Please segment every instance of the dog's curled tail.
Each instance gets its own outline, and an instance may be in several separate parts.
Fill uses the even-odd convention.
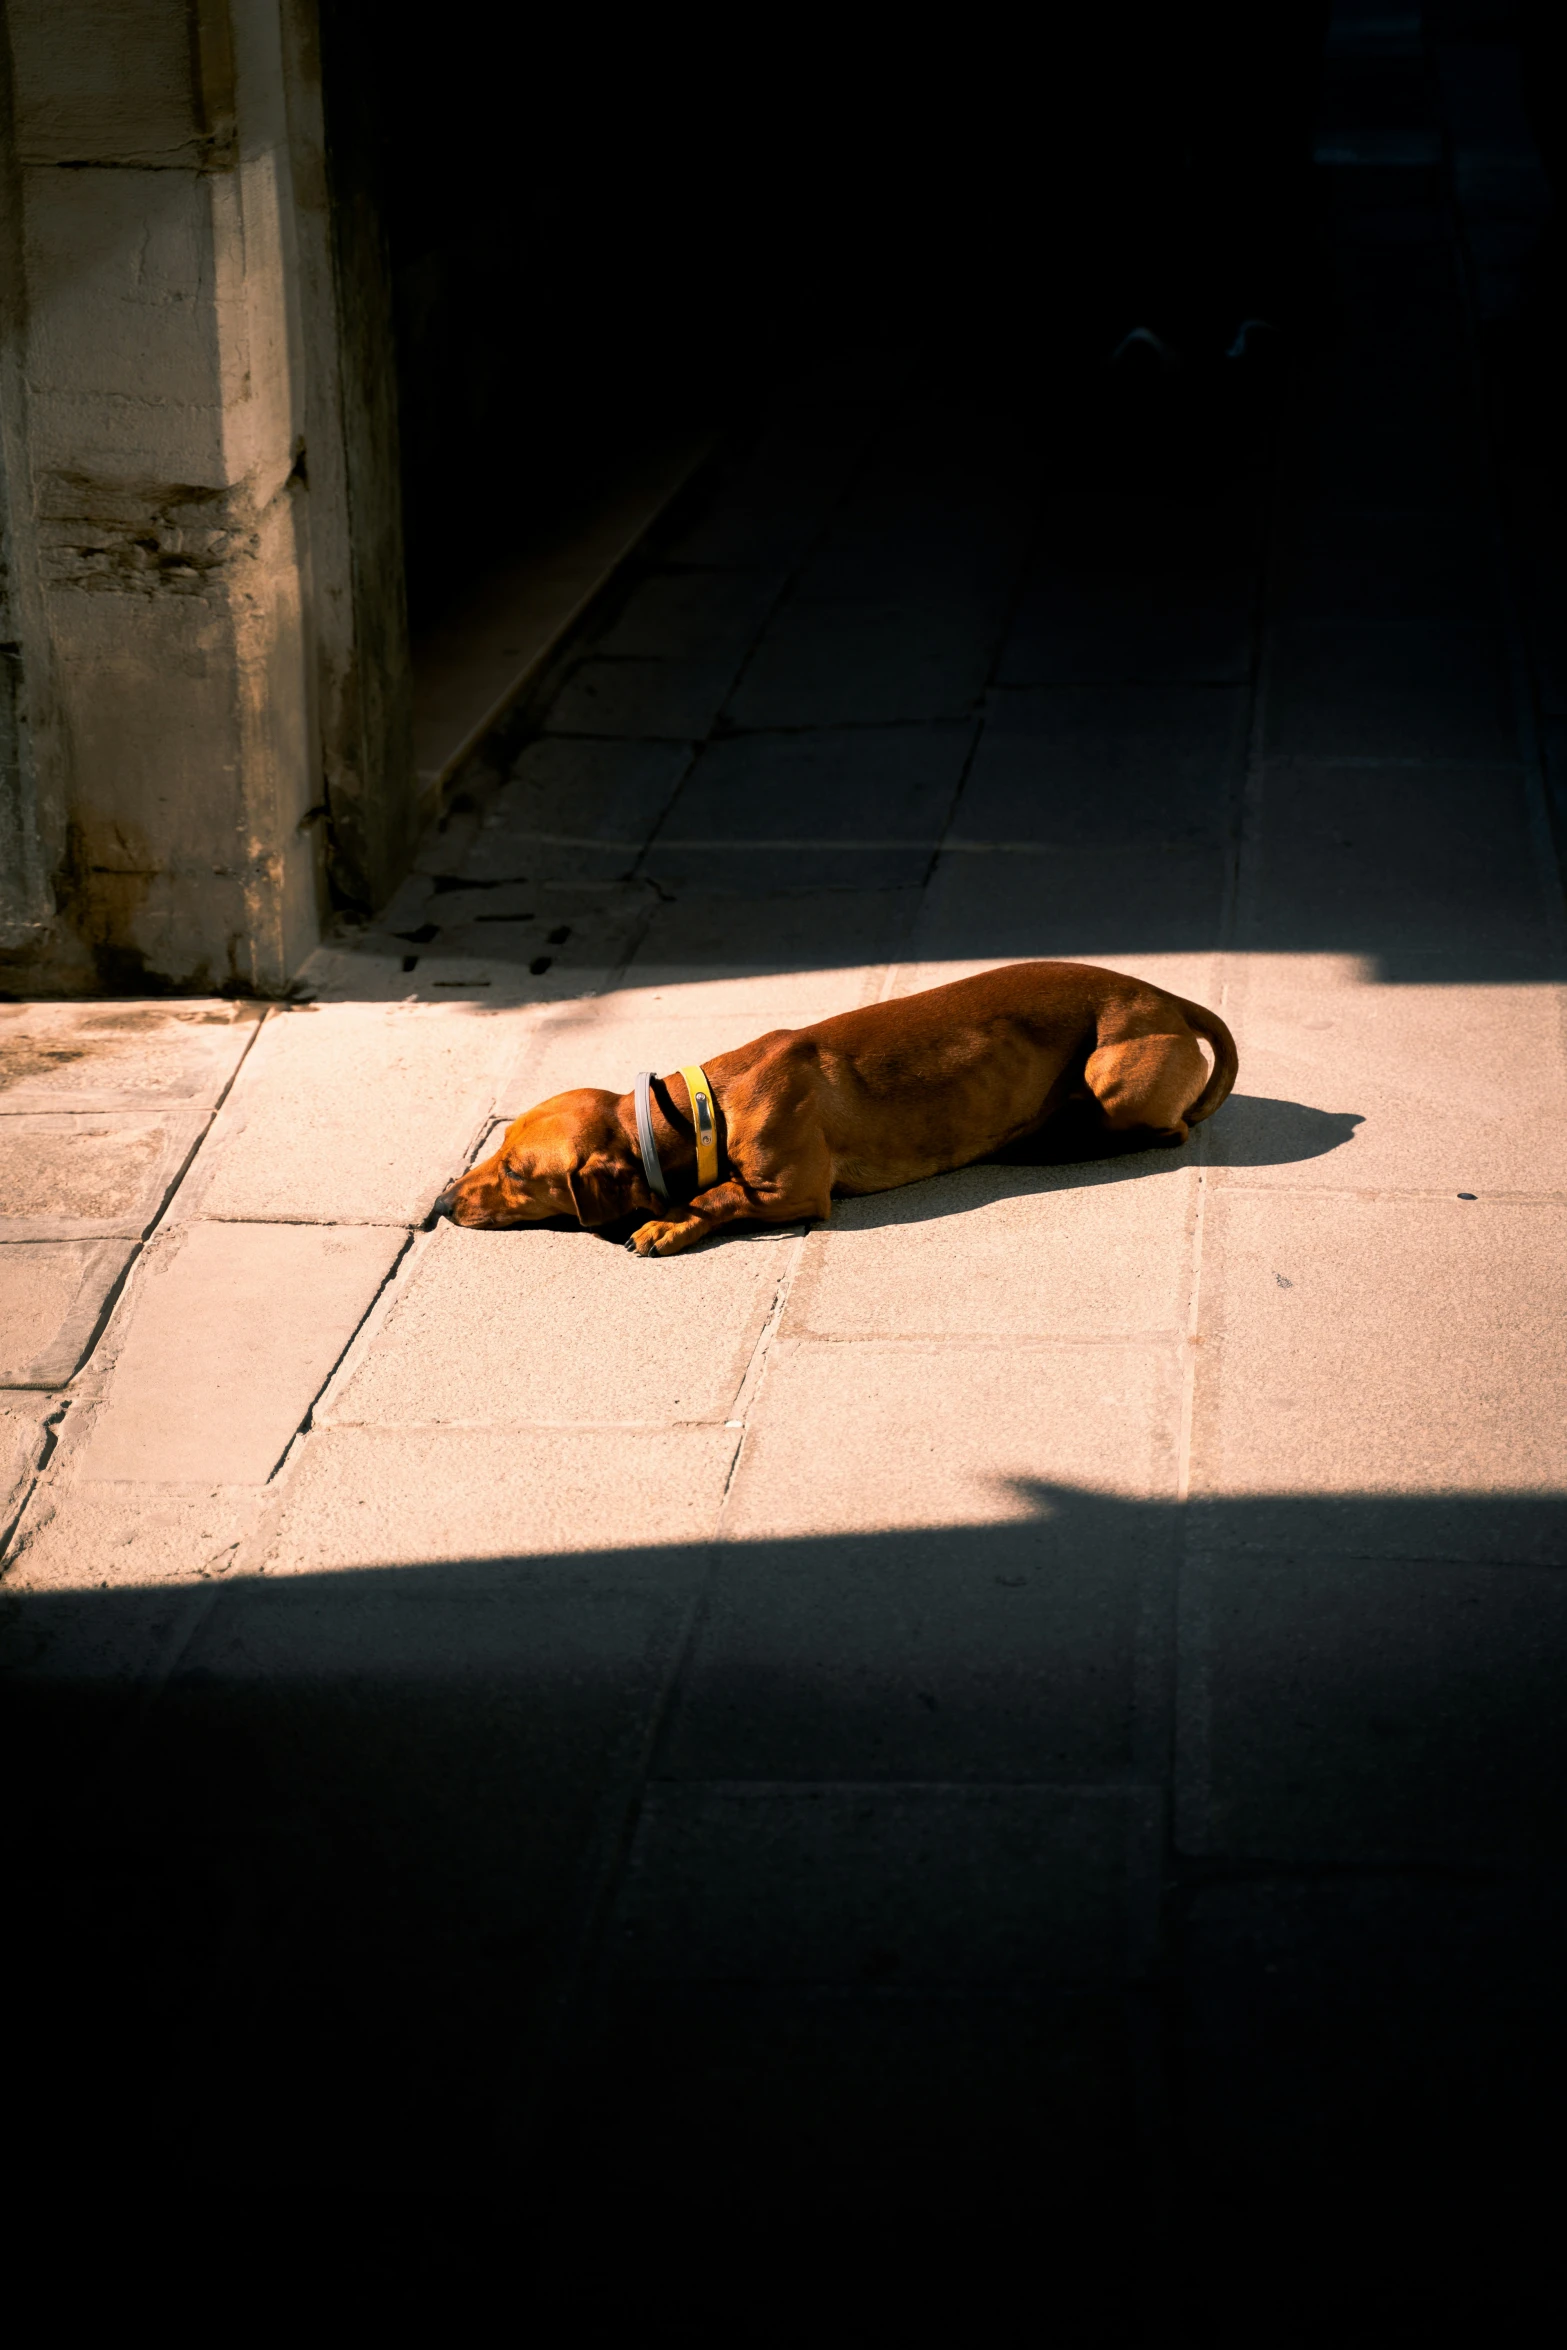
[[[1238,1074],[1238,1053],[1232,1034],[1222,1019],[1201,1005],[1176,997],[1175,1001],[1191,1029],[1208,1042],[1214,1052],[1214,1067],[1202,1092],[1185,1114],[1187,1126],[1192,1127],[1211,1116],[1229,1096]]]

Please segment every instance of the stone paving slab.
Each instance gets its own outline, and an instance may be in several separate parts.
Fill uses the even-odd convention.
[[[1300,467],[1314,491],[1328,502],[1383,509],[1484,507],[1486,489],[1466,395],[1434,380],[1416,348],[1401,350],[1391,364],[1377,352],[1343,361],[1337,369],[1320,362],[1315,387],[1321,406]],[[1450,348],[1434,353],[1439,370],[1452,357]],[[1438,345],[1449,342],[1450,328],[1429,338]]]
[[[539,907],[554,908],[558,893],[536,879],[523,877],[479,879],[470,877],[471,851],[463,875],[418,876],[419,897],[394,923],[385,916],[377,926],[379,935],[395,937],[402,946],[424,950],[432,945],[441,930],[487,920],[506,925],[536,923],[542,926],[537,944],[544,945],[543,925],[556,926],[555,911],[540,914]],[[569,899],[587,895],[597,901],[599,893],[568,892]],[[624,746],[588,746],[593,750]]]
[[[383,1227],[190,1222],[177,1228],[143,1259],[120,1310],[111,1388],[72,1467],[75,1478],[95,1482],[265,1484],[396,1261],[407,1232]]]
[[[666,1551],[630,1556],[621,1573],[590,1581],[575,1558],[445,1562],[364,1577],[350,1572],[235,1576],[181,1669],[193,1684],[211,1678],[264,1694],[270,1682],[279,1712],[318,1720],[317,1743],[336,1739],[338,1771],[355,1778],[355,1731],[333,1704],[335,1693],[359,1688],[370,1702],[390,1685],[425,1699],[453,1755],[467,1752],[476,1782],[492,1770],[514,1790],[509,1803],[481,1795],[472,1827],[504,1848],[533,1822],[547,1826],[551,1805],[582,1817],[584,1785],[573,1786],[573,1767],[612,1722],[639,1736],[655,1691],[648,1682],[681,1634],[701,1557]],[[420,1726],[387,1709],[387,1747],[407,1749],[409,1762],[397,1775],[405,1798],[460,1831],[449,1791],[436,1782],[416,1791]],[[469,1705],[498,1717],[487,1757],[472,1747],[461,1717]],[[543,1762],[552,1785],[529,1794],[530,1768]],[[288,1678],[296,1679],[302,1703],[292,1705]],[[524,1878],[517,1898],[533,1897]]]
[[[977,603],[1008,595],[1025,558],[1033,520],[1035,465],[1009,452],[1017,469],[1010,483],[1005,478],[1010,457],[994,451],[994,466],[935,448],[928,426],[925,448],[914,447],[895,425],[821,540],[795,574],[791,598],[817,607],[878,604],[890,595],[918,603],[957,597]]]
[[[1491,549],[1475,515],[1461,509],[1439,512],[1369,510],[1338,505],[1281,516],[1281,548],[1271,589],[1276,609],[1286,616],[1315,619],[1426,619],[1474,623],[1494,619],[1496,602]]]
[[[1270,754],[1317,760],[1346,756],[1501,762],[1517,756],[1516,724],[1503,649],[1492,630],[1433,620],[1388,620],[1375,625],[1347,620],[1283,621],[1268,693],[1265,741]]]
[[[841,888],[870,889],[913,887],[921,883],[947,821],[975,738],[972,725],[918,729],[864,727],[728,737],[708,746],[683,784],[644,860],[643,871],[681,891]]]
[[[1562,990],[1543,986],[1441,984],[1438,966],[1427,985],[1379,986],[1355,957],[1248,957],[1237,967],[1243,994],[1230,1015],[1242,1047],[1243,1087],[1280,1104],[1326,1104],[1354,1125],[1326,1153],[1297,1158],[1286,1155],[1283,1120],[1274,1121],[1271,1152],[1231,1108],[1208,1132],[1215,1168],[1237,1168],[1246,1187],[1392,1189],[1419,1192],[1529,1193],[1559,1191],[1567,1156],[1567,1061]]]
[[[685,779],[660,831],[660,844],[715,837],[737,841],[805,836],[829,840],[877,831],[894,840],[910,838],[933,844],[942,830],[974,748],[977,729],[961,721],[917,729],[871,726],[725,736],[707,745]]]
[[[1408,766],[1368,767],[1292,762],[1269,771],[1260,827],[1256,869],[1250,880],[1240,943],[1268,949],[1379,954],[1384,978],[1424,977],[1412,958],[1440,956],[1448,978],[1537,980],[1560,975],[1550,967],[1556,925],[1531,850],[1523,771],[1515,767]]]
[[[950,845],[944,848],[909,934],[906,952],[909,961],[993,962],[1034,957],[1089,960],[1136,972],[1161,957],[1201,953],[1223,934],[1229,863],[1219,843],[1154,842],[1130,847],[1066,848],[1027,844],[971,854]]]
[[[288,1479],[285,1508],[261,1560],[268,1574],[313,1574],[438,1563],[455,1568],[471,1563],[485,1585],[493,1563],[619,1552],[622,1562],[581,1581],[582,1605],[591,1611],[605,1576],[679,1580],[679,1552],[687,1551],[691,1573],[700,1571],[702,1548],[714,1535],[739,1435],[721,1426],[650,1429],[515,1428],[493,1429],[328,1425],[317,1432]],[[441,1590],[466,1588],[461,1576],[442,1575]]]
[[[991,696],[985,730],[953,817],[950,847],[958,843],[1020,841],[1074,848],[1122,849],[1142,839],[1170,845],[1220,837],[1226,829],[1246,699],[1238,692],[1137,684],[997,692]]]
[[[54,1396],[0,1390],[0,1546],[4,1542],[32,1486],[33,1480],[48,1448],[50,1423],[59,1410]]]
[[[369,932],[356,939],[352,946],[330,943],[317,947],[300,971],[300,1004],[402,1007],[414,998],[417,992],[402,967],[409,950],[394,938]],[[454,999],[444,997],[448,1009]]]
[[[140,1239],[155,1223],[209,1124],[206,1110],[181,1108],[160,1111],[28,1112],[0,1118],[0,1242],[34,1242],[61,1239]]]
[[[60,1485],[30,1508],[19,1528],[7,1566],[6,1590],[33,1593],[135,1590],[216,1579],[230,1570],[241,1545],[255,1530],[265,1498],[258,1484],[158,1482],[77,1482]],[[64,1666],[63,1652],[55,1658],[56,1670]]]
[[[800,603],[786,606],[764,635],[726,706],[732,725],[746,729],[799,728],[961,719],[971,711],[986,683],[1002,609],[933,600],[925,603]]]
[[[919,609],[953,606],[960,598],[992,613],[998,630],[1025,550],[1028,528],[1015,498],[1006,510],[966,498],[961,484],[950,507],[915,483],[893,476],[875,485],[838,517],[828,538],[799,569],[788,590],[787,607],[792,613],[868,613],[891,606]]]
[[[1190,1289],[1190,1251],[1196,1208],[1195,1178],[1180,1152],[1060,1168],[981,1167],[867,1198],[835,1202],[830,1227],[809,1239],[787,1309],[785,1330],[840,1338],[1030,1336],[1066,1337],[1175,1335],[1184,1328]],[[963,1218],[960,1240],[948,1220]]]
[[[415,886],[421,878],[434,879],[457,871],[478,840],[483,825],[479,802],[471,792],[454,794],[451,802],[420,839],[401,887],[405,889]]]
[[[596,641],[597,652],[608,657],[671,660],[711,659],[731,650],[737,663],[765,620],[786,578],[785,570],[721,569],[701,570],[683,568],[653,573],[634,589],[611,626]]]
[[[1182,1587],[1183,1714],[1180,1725],[1178,1834],[1184,1850],[1295,1863],[1519,1860],[1559,1852],[1567,1825],[1567,1724],[1559,1699],[1567,1653],[1567,1579],[1559,1568],[1406,1560],[1220,1556],[1190,1561]]]
[[[580,880],[535,879],[491,886],[460,874],[421,875],[418,895],[408,889],[396,929],[385,924],[361,933],[352,950],[330,945],[317,949],[301,969],[302,1001],[291,1008],[380,1005],[492,1015],[524,1012],[533,1006],[595,995],[622,964],[646,920],[651,900],[648,886],[629,882],[585,886]]]
[[[1202,1333],[1193,1440],[1193,1495],[1229,1499],[1224,1539],[1291,1547],[1303,1541],[1356,1548],[1352,1528],[1307,1528],[1288,1496],[1551,1496],[1567,1485],[1567,1341],[1557,1303],[1567,1271],[1567,1205],[1246,1191],[1225,1185],[1210,1201],[1205,1222]],[[1450,1541],[1508,1553],[1516,1533],[1505,1509],[1468,1530],[1455,1510]],[[1447,1549],[1426,1524],[1419,1547]]]
[[[21,1565],[8,1568],[0,1642],[8,1684],[5,1723],[13,1753],[26,1753],[31,1770],[25,1812],[13,1812],[21,1851],[12,1850],[19,1881],[57,1890],[66,1854],[75,1862],[66,1881],[77,1897],[67,1910],[66,1934],[108,1922],[93,1896],[123,1886],[126,1874],[145,1889],[148,1864],[104,1867],[97,1838],[85,1863],[78,1846],[84,1782],[97,1798],[99,1821],[126,1799],[126,1759],[136,1753],[136,1732],[213,1601],[215,1580],[182,1570],[206,1550],[200,1541],[181,1552],[166,1528],[154,1534],[139,1523],[150,1504],[143,1502],[127,1517],[66,1514],[67,1549],[56,1554],[62,1579],[30,1587],[20,1581]],[[119,1561],[131,1569],[129,1581],[113,1579]],[[102,1964],[103,1941],[95,1941],[93,1963]],[[124,1917],[124,1897],[110,1909]]]
[[[211,999],[193,1002],[144,1002],[0,1004],[0,1111],[127,1111],[151,1104],[180,1102],[211,1109],[217,1104],[254,1037],[264,1007]]]
[[[1110,677],[1129,677],[1141,684],[1192,686],[1244,684],[1252,646],[1252,582],[1242,577],[1196,598],[1173,582],[1167,592],[1129,592],[1114,579],[1095,595],[1083,595],[1079,581],[1053,578],[1024,594],[995,673],[1000,686],[1061,686]]]
[[[549,736],[530,743],[483,818],[475,843],[461,863],[466,878],[486,886],[515,877],[595,880],[616,878],[633,863],[675,794],[690,759],[689,745],[678,742],[588,741]],[[441,918],[448,908],[429,900],[420,909],[420,918]]]
[[[636,991],[667,1009],[733,1011],[754,1007],[761,1027],[798,1021],[790,1006],[802,1006],[801,1017],[814,1018],[874,999],[885,966],[905,951],[919,901],[916,891],[896,889],[860,892],[820,890],[760,897],[685,895],[675,904],[660,904],[626,972],[622,992]]]
[[[957,595],[976,602],[1007,593],[1022,566],[1034,526],[1041,465],[1038,448],[1014,418],[999,413],[963,418],[959,403],[937,401],[889,420],[872,457],[796,576],[795,593],[802,602],[820,604],[876,603],[891,594],[915,601]]]
[[[1527,566],[1533,622],[1531,652],[1536,667],[1542,708],[1549,715],[1559,718],[1567,709],[1567,560],[1555,542],[1554,533],[1547,531],[1545,543],[1531,550]]]
[[[1461,2224],[1470,2244],[1477,2217],[1472,2173],[1462,2215],[1443,2202],[1439,2172],[1462,2158],[1462,2140],[1484,2147],[1487,2175],[1501,2168],[1516,2209],[1529,2210],[1508,2117],[1516,2115],[1518,2076],[1546,2065],[1552,2095],[1559,2075],[1559,1993],[1564,1940],[1555,1889],[1507,1875],[1359,1874],[1293,1877],[1275,1872],[1200,1888],[1190,1904],[1187,1947],[1192,1997],[1182,2036],[1194,2090],[1187,2143],[1203,2189],[1221,2193],[1249,2222],[1306,2193],[1321,2212],[1324,2182],[1341,2180],[1346,2148],[1368,2140],[1379,2152],[1390,2137],[1429,2195],[1434,2235]],[[1443,2248],[1411,2236],[1407,2216],[1399,2230],[1397,2259],[1418,2258],[1426,2275],[1443,2275]],[[1327,2200],[1332,2220],[1352,2227],[1358,2182]]]
[[[416,990],[415,1001],[435,1009],[458,1004],[492,1015],[591,996],[608,983],[619,962],[622,937],[594,936],[572,919],[575,909],[547,901],[526,920],[513,923],[487,912],[471,923],[452,923],[432,945],[420,947],[414,972],[404,971],[402,988]]]
[[[647,1718],[690,1601],[678,1564],[661,1582],[646,1574],[585,1592],[578,1564],[499,1573],[487,1588],[451,1589],[446,1570],[372,1576],[241,1577],[223,1589],[179,1660],[162,1701],[172,1737],[199,1748],[210,1737],[224,1851],[244,1869],[267,1928],[265,2017],[286,2019],[278,2057],[286,2083],[301,2060],[315,2087],[303,2092],[319,2119],[358,2139],[362,2102],[354,2076],[366,2024],[382,2046],[402,2044],[409,1996],[451,1985],[459,2005],[416,2034],[414,2095],[442,2086],[449,2061],[480,2074],[500,2060],[523,2061],[537,1990],[569,1964],[579,1926],[585,1859],[620,1817],[645,1743]],[[403,2073],[387,2116],[393,2148],[403,2143],[394,2115],[411,2086]],[[486,1952],[452,1983],[453,1956],[480,1947]],[[509,2020],[497,2031],[495,1999]],[[373,2065],[362,2092],[375,2097]]]
[[[857,1986],[617,1981],[600,1996],[573,2076],[571,2108],[560,2117],[560,2143],[596,2183],[636,2195],[649,2178],[705,2179],[713,2148],[720,2147],[742,2211],[757,2208],[753,2197],[899,2223],[910,2210],[930,2210],[937,2197],[943,2224],[1027,2225],[1044,2194],[1053,2212],[1135,2208],[1141,2194],[1137,2160],[1138,2040],[1129,2002],[1115,1995],[980,1983],[909,1990],[894,1979]],[[1104,2290],[1094,2285],[1095,2319],[1105,2314]]]
[[[734,659],[690,661],[591,657],[580,663],[550,707],[550,732],[559,735],[693,743],[705,737],[725,700],[739,661]]]
[[[1172,517],[1156,509],[1153,517],[1126,501],[1103,500],[1061,530],[1047,523],[1046,552],[1025,585],[998,661],[997,680],[1004,686],[1025,687],[1118,677],[1175,684],[1242,684],[1248,676],[1257,581],[1255,552],[1235,545],[1245,530],[1215,528],[1215,516],[1201,509]]]
[[[444,1223],[412,1253],[377,1322],[318,1415],[328,1425],[662,1424],[724,1419],[731,1407],[784,1275],[786,1245],[769,1238],[724,1237],[667,1260],[638,1260],[622,1247],[579,1230],[463,1231]]]
[[[933,840],[902,842],[884,837],[849,838],[836,842],[798,835],[747,843],[723,839],[660,842],[650,849],[644,863],[649,880],[677,895],[719,893],[746,896],[765,889],[913,892],[922,884],[936,850]]]
[[[1174,1345],[1000,1346],[802,1342],[784,1338],[771,1348],[725,1515],[725,1535],[737,1540],[871,1532],[892,1528],[1025,1524],[1048,1549],[1060,1488],[1169,1499],[1176,1488],[1180,1418],[1180,1366]]]
[[[1180,1544],[1174,1513],[1103,1506],[1077,1495],[1049,1516],[855,1534],[831,1529],[827,1511],[815,1536],[726,1541],[653,1769],[659,1779],[1101,1782],[1162,1773],[1170,1726],[1159,1692],[1168,1667],[1170,1595]],[[890,1470],[873,1457],[868,1483],[885,1492]]]
[[[236,1221],[316,1219],[394,1225],[421,1221],[447,1179],[460,1169],[518,1044],[513,1024],[464,1007],[381,1008],[347,1004],[308,1007],[271,1020],[214,1127],[195,1181],[179,1204],[183,1212]]]
[[[772,569],[798,560],[818,537],[858,465],[879,417],[874,406],[846,405],[821,407],[809,418],[797,410],[778,420],[746,457],[720,465],[715,474],[723,493],[664,546],[667,560],[692,565]]]
[[[136,1251],[136,1243],[123,1240],[78,1240],[16,1244],[0,1249],[0,1388],[52,1389],[66,1386],[93,1345],[112,1295]]]
[[[1151,1945],[1157,1792],[1014,1787],[771,1785],[755,1783],[651,1786],[604,1957],[615,1977],[756,1982],[863,1981],[881,1972],[907,1983],[1019,1979],[1104,1981],[1146,1967]]]

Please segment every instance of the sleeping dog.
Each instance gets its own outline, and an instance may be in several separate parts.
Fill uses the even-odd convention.
[[[437,1207],[460,1225],[498,1228],[568,1216],[593,1229],[640,1216],[628,1245],[640,1257],[672,1255],[737,1219],[779,1224],[828,1217],[832,1197],[886,1190],[997,1155],[1083,1158],[1158,1145],[1177,1146],[1225,1101],[1237,1076],[1236,1048],[1226,1024],[1213,1013],[1144,981],[1079,963],[1022,962],[791,1030],[773,1030],[740,1048],[660,1081],[645,1074],[627,1095],[585,1088],[553,1096],[512,1123],[499,1149],[450,1188]],[[1211,1073],[1197,1039],[1212,1047]]]

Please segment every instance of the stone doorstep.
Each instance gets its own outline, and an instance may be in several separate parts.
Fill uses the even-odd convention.
[[[150,1108],[139,1111],[21,1112],[0,1117],[0,1198],[12,1212],[0,1212],[0,1244],[106,1239],[140,1241],[150,1232],[200,1144],[212,1114],[205,1108]]]
[[[44,1240],[0,1246],[0,1387],[28,1390],[65,1387],[90,1352],[139,1244],[131,1239]]]

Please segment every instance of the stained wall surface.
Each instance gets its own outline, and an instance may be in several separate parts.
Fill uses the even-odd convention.
[[[13,750],[7,785],[16,877],[1,944],[11,988],[278,992],[320,935],[328,771],[346,800],[365,791],[363,725],[354,704],[356,649],[343,405],[343,341],[334,278],[313,9],[258,0],[199,6],[192,0],[69,0],[43,8],[22,0],[7,11],[11,262],[5,330],[4,410]],[[381,730],[374,781],[396,852],[410,780],[394,724]],[[407,691],[393,636],[393,690]]]

